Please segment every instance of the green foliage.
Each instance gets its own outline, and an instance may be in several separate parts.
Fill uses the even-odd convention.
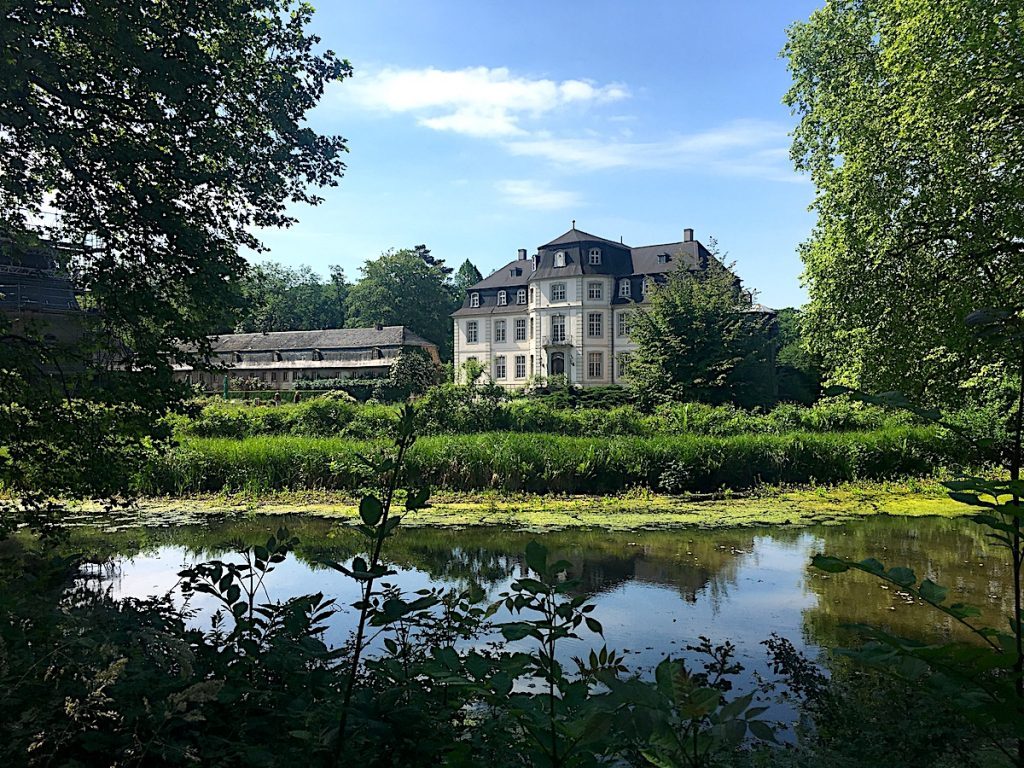
[[[94,1],[85,3],[5,4],[0,43],[0,221],[5,256],[15,260],[45,252],[45,241],[72,245],[46,257],[73,274],[90,313],[67,318],[76,340],[59,350],[45,342],[45,330],[16,328],[0,318],[0,458],[0,481],[15,493],[114,494],[124,490],[124,468],[143,457],[157,418],[177,406],[185,391],[171,380],[172,362],[196,363],[208,349],[206,334],[223,323],[232,284],[245,269],[239,248],[261,249],[254,231],[291,224],[286,206],[319,201],[308,187],[335,184],[343,169],[344,140],[309,129],[305,119],[329,83],[348,77],[350,66],[331,52],[318,52],[319,39],[307,32],[312,8],[287,0],[223,0],[198,4]],[[57,218],[40,216],[43,207],[61,212]]]
[[[961,444],[936,429],[909,427],[875,431],[822,434],[798,432],[715,437],[692,435],[644,437],[581,438],[547,434],[497,433],[424,437],[409,453],[410,472],[435,487],[457,490],[495,489],[547,493],[606,493],[640,487],[672,493],[752,488],[763,484],[834,483],[862,479],[892,479],[908,476],[929,476],[937,467],[955,466],[966,458]],[[318,489],[360,490],[367,479],[358,468],[358,456],[375,445],[345,438],[279,437],[190,439],[151,462],[137,480],[137,489],[146,495],[187,494],[222,490],[247,491]]]
[[[785,308],[778,311],[776,316],[777,334],[776,372],[778,391],[778,399],[783,402],[792,402],[810,405],[816,402],[820,396],[823,371],[821,362],[817,355],[808,350],[808,340],[802,315],[797,309]]]
[[[649,297],[647,311],[635,313],[631,338],[639,346],[630,359],[628,381],[638,400],[645,405],[666,401],[699,401],[713,404],[730,403],[748,407],[770,405],[775,399],[773,348],[768,319],[762,314],[749,312],[750,302],[744,297],[735,275],[714,259],[704,271],[695,274],[682,270],[671,273],[666,283],[655,287]]]
[[[442,359],[450,359],[452,339],[450,314],[457,306],[453,287],[449,281],[448,270],[437,259],[425,260],[419,251],[404,249],[397,251],[388,251],[375,260],[368,260],[361,269],[361,278],[349,290],[346,327],[371,327],[376,324],[389,325],[404,325],[424,338],[438,345]]]
[[[340,267],[330,266],[330,278],[325,280],[306,265],[295,269],[271,262],[266,262],[249,268],[239,286],[238,317],[233,327],[222,330],[243,333],[265,333],[283,331],[336,328],[344,327],[349,286]]]
[[[959,407],[981,378],[996,384],[1005,360],[971,334],[964,320],[979,307],[1019,308],[1024,250],[1019,235],[1024,214],[1024,146],[1017,107],[1022,101],[1024,29],[1018,4],[951,0],[939,3],[926,0],[829,0],[805,22],[791,26],[785,52],[794,81],[785,101],[799,116],[791,153],[798,168],[809,172],[817,190],[813,207],[819,217],[814,232],[802,248],[810,299],[806,314],[809,339],[835,381],[873,391],[899,389],[923,404]]]
[[[430,435],[503,431],[556,434],[570,436],[628,436],[691,435],[736,436],[747,434],[783,434],[789,432],[834,432],[887,430],[912,426],[919,423],[911,414],[845,398],[825,399],[808,408],[785,403],[766,413],[744,410],[728,405],[714,406],[698,403],[668,403],[657,406],[652,413],[644,413],[632,406],[563,408],[547,397],[510,398],[502,388],[486,385],[473,388],[448,383],[431,389],[416,401],[419,434]],[[300,403],[283,403],[273,409],[257,405],[272,399],[274,394],[250,393],[249,403],[208,399],[194,416],[173,418],[175,433],[180,436],[219,437],[250,437],[281,434],[312,436],[334,435],[373,439],[391,435],[399,407],[370,402],[356,405],[350,410],[320,402],[325,399],[346,402],[344,391],[303,391]],[[994,417],[995,405],[985,410],[972,409],[951,414],[947,421],[957,432],[976,434],[989,429],[987,420]],[[319,408],[337,408],[338,417],[308,430],[298,413]],[[375,379],[373,386],[379,388],[382,382]]]
[[[483,276],[477,267],[467,258],[455,273],[453,280],[456,293],[455,295],[458,303],[461,304],[464,300],[469,287],[483,280]]]

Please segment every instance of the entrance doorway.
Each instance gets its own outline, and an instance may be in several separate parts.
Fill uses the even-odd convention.
[[[549,367],[549,374],[553,376],[556,375],[565,375],[565,352],[554,352],[550,354]]]

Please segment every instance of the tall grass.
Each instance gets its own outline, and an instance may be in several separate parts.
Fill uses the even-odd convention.
[[[420,438],[409,454],[410,471],[434,487],[465,491],[493,489],[547,493],[606,493],[641,487],[670,493],[750,488],[763,484],[834,482],[931,474],[935,468],[957,463],[957,447],[937,429],[896,427],[868,432],[756,434],[723,437],[700,435],[592,438],[508,432]],[[190,438],[151,465],[139,477],[139,492],[156,495],[222,491],[325,490],[358,490],[368,481],[357,458],[382,443],[336,438],[281,436],[240,439]]]

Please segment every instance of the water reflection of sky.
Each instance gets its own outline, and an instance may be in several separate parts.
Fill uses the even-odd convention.
[[[753,536],[749,548],[730,548],[725,566],[711,567],[689,552],[684,533],[680,533],[679,558],[658,557],[627,544],[621,553],[603,551],[598,558],[584,558],[583,570],[593,579],[595,571],[604,575],[603,583],[590,583],[588,591],[596,608],[593,615],[603,623],[606,645],[624,652],[631,668],[648,674],[665,655],[692,656],[684,650],[704,635],[716,642],[733,641],[748,681],[754,672],[767,673],[767,659],[761,643],[774,631],[803,648],[802,614],[816,603],[815,595],[804,586],[804,572],[810,553],[820,546],[820,540],[808,534],[778,540],[769,534]],[[295,595],[319,592],[337,600],[341,611],[332,618],[326,640],[332,644],[342,644],[355,624],[355,613],[349,606],[358,599],[357,585],[337,572],[312,566],[291,556],[266,578],[264,600],[283,600]],[[181,547],[168,545],[120,560],[109,584],[115,597],[142,597],[166,593],[177,586],[179,569],[210,558],[233,559],[228,555],[194,554]],[[423,570],[408,566],[386,580],[409,593],[430,586],[453,586],[452,580],[433,579]],[[505,560],[506,578],[487,584],[488,598],[496,598],[522,570],[515,558]],[[200,612],[195,622],[202,627],[217,604],[212,596],[195,594],[190,605]],[[601,645],[601,639],[590,635],[583,641],[567,641],[561,648],[566,657],[584,654],[589,647]]]

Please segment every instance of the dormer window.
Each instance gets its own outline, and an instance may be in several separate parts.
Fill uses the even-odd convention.
[[[663,264],[667,263],[668,259],[668,255],[666,254],[660,254],[657,256],[658,262],[659,264]]]
[[[589,265],[601,265],[601,250],[598,248],[592,248],[589,252]]]
[[[526,289],[521,288],[517,290],[516,299],[516,303],[519,305],[526,305]]]
[[[538,254],[534,254],[532,258],[532,271],[536,271],[538,266],[538,261],[539,257]]]
[[[631,284],[629,279],[624,279],[620,281],[619,288],[619,296],[622,298],[629,298],[631,295]]]
[[[507,303],[507,294],[505,290],[499,290],[497,298],[497,306],[505,306]]]
[[[566,263],[566,259],[564,251],[557,251],[554,256],[554,267],[558,268],[560,267],[564,267]]]
[[[479,293],[472,293],[470,296],[470,308],[478,308],[480,305],[480,297]]]
[[[643,278],[641,285],[641,295],[646,296],[648,292],[649,288],[649,282],[648,278]]]

